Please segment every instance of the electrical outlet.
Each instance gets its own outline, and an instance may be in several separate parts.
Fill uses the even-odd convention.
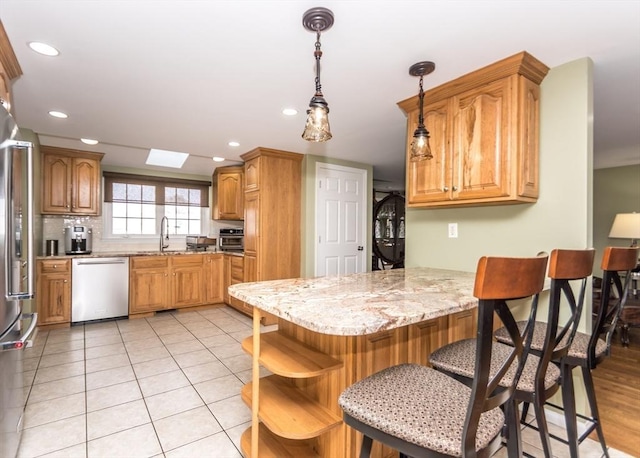
[[[456,223],[449,223],[448,226],[448,237],[451,238],[458,238],[458,224]]]

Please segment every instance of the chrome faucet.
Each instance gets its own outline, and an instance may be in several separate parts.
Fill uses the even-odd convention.
[[[168,244],[169,236],[169,221],[167,217],[163,216],[161,220],[160,229],[160,235],[159,248],[160,252],[169,247],[169,242]],[[165,246],[164,240],[168,241]],[[164,232],[166,228],[166,233]]]

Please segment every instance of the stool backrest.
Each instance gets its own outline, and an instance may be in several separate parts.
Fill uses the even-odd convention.
[[[464,449],[474,449],[478,422],[482,413],[505,403],[511,399],[524,365],[530,342],[524,343],[524,337],[528,333],[520,333],[516,321],[507,305],[508,300],[531,298],[531,311],[536,309],[539,292],[543,289],[548,258],[548,254],[544,253],[531,258],[483,257],[479,260],[475,279],[474,296],[479,299],[478,310],[478,327],[476,349],[475,375],[463,433]],[[496,313],[507,329],[514,345],[510,353],[495,372],[491,366],[494,322],[494,313]],[[515,376],[507,389],[500,388],[500,383],[505,376],[513,376],[509,370],[517,359],[517,368]],[[529,330],[535,321],[535,312],[531,312],[527,327]]]
[[[611,338],[621,311],[626,302],[631,278],[630,271],[636,266],[640,248],[634,247],[607,247],[603,254],[601,266],[603,271],[601,299],[593,325],[592,334],[589,342],[587,355],[589,367],[593,369],[597,365],[596,352],[596,347],[598,339],[604,336],[607,346],[607,355],[610,350]],[[620,273],[624,273],[624,285],[621,278]]]
[[[545,341],[549,343],[548,347],[541,355],[540,371],[546,371],[546,366],[550,360],[559,360],[567,354],[578,328],[586,296],[587,280],[592,274],[595,255],[595,249],[578,250],[556,249],[551,252],[548,275],[551,280],[550,295]],[[562,305],[566,302],[569,307],[561,325],[559,324],[561,315]]]

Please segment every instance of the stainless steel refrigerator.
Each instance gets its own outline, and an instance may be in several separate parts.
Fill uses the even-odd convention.
[[[37,313],[23,313],[23,302],[34,297],[33,194],[33,158],[32,143],[19,141],[19,131],[13,119],[4,107],[0,105],[0,372],[0,457],[12,458],[16,456],[22,431],[22,423],[25,401],[22,373],[22,360],[23,350],[28,346],[37,324]]]

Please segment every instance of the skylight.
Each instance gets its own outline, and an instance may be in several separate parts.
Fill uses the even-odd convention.
[[[181,168],[189,155],[188,153],[177,152],[157,149],[151,149],[145,164],[150,165],[175,168]]]

